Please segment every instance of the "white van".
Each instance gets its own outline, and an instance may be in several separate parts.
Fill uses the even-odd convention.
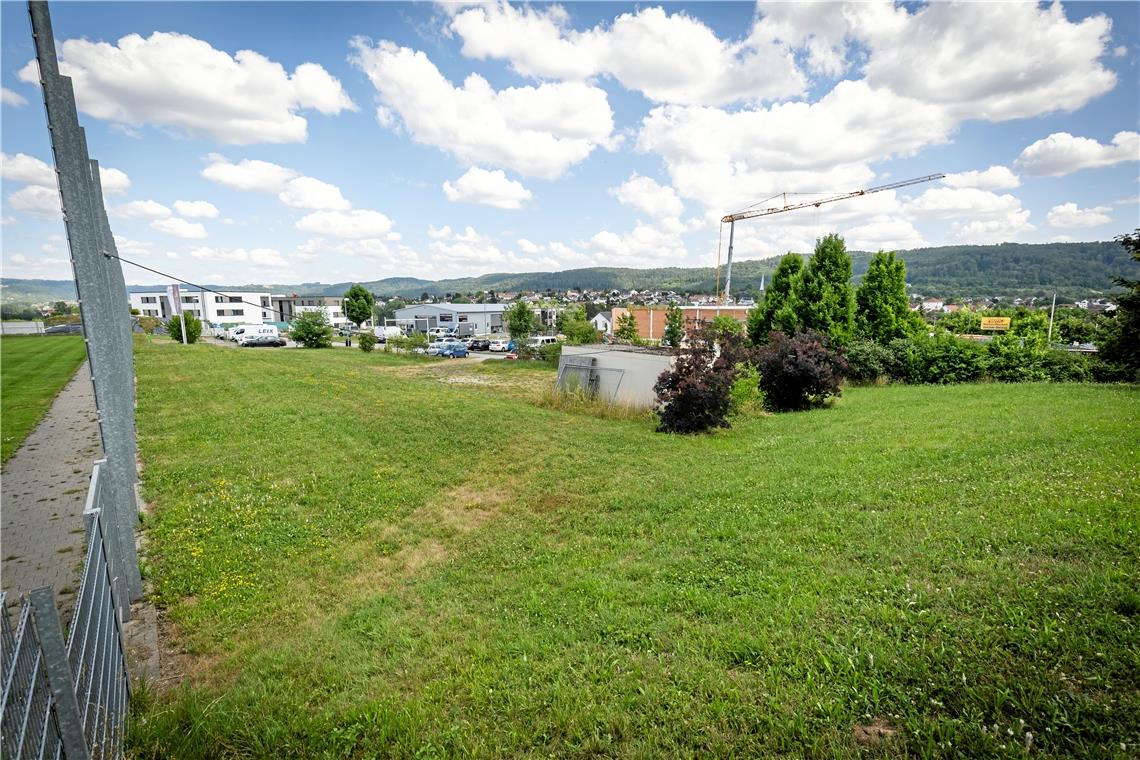
[[[528,347],[533,348],[538,348],[547,345],[551,345],[558,342],[556,337],[552,336],[533,336],[528,339]]]
[[[280,336],[278,328],[274,325],[248,325],[238,338],[238,346],[258,346],[262,345],[285,346],[285,341]]]

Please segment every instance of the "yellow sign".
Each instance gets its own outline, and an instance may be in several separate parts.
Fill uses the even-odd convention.
[[[981,320],[981,330],[993,330],[1002,331],[1010,329],[1011,318],[1005,317],[983,317]]]

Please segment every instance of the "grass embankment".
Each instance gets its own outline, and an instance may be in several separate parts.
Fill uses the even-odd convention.
[[[183,684],[140,704],[130,741],[138,757],[587,757],[943,755],[1068,757],[1136,753],[1140,739],[1140,517],[1140,390],[1080,385],[894,387],[850,389],[833,409],[737,421],[732,430],[696,438],[659,435],[645,419],[608,420],[539,406],[550,370],[419,362],[351,351],[238,351],[158,342],[139,346],[139,426],[149,518],[149,573],[188,654],[175,663]]]
[[[82,335],[64,335],[0,336],[0,439],[0,461],[7,461],[46,413],[56,395],[70,380],[87,355]]]

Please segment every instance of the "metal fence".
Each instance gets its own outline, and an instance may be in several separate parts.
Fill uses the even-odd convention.
[[[122,600],[118,597],[108,551],[114,551],[113,539],[105,527],[101,502],[105,498],[106,480],[100,473],[107,460],[100,460],[93,468],[85,512],[88,547],[75,608],[65,641],[52,589],[38,588],[22,599],[14,631],[8,614],[0,614],[0,639],[3,670],[0,681],[4,757],[13,760],[49,758],[121,758],[130,693],[125,644],[120,622]]]

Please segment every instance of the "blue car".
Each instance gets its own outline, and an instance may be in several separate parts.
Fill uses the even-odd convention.
[[[468,355],[468,349],[462,342],[448,344],[439,351],[439,356],[451,358],[466,358]]]

